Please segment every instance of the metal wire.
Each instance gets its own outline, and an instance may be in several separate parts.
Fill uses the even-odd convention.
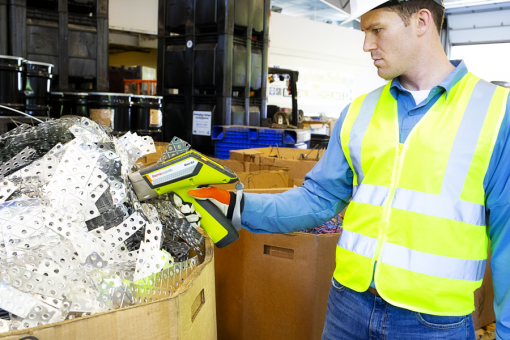
[[[0,105],[0,108],[7,109],[21,114],[26,116],[30,118],[38,121],[42,123],[45,122],[28,114],[23,112],[6,106]]]

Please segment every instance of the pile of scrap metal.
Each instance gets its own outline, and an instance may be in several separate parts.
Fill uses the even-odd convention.
[[[37,126],[22,125],[0,137],[0,225],[2,237],[0,244],[0,309],[0,331],[19,330],[168,297],[178,289],[198,263],[204,248],[204,238],[198,229],[200,217],[191,206],[182,202],[177,195],[165,195],[142,205],[134,193],[127,176],[143,167],[136,160],[156,151],[152,138],[129,133],[116,139],[107,128],[85,118],[68,118],[41,123]]]

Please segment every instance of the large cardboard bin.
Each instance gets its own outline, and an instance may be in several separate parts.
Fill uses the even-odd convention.
[[[238,241],[224,249],[216,249],[216,279],[218,330],[218,337],[222,340],[305,340],[320,339],[324,324],[328,295],[335,264],[335,248],[340,234],[316,235],[300,233],[279,235],[255,234],[242,230]]]
[[[142,340],[217,340],[217,332],[214,267],[214,247],[212,241],[207,237],[206,242],[205,260],[194,271],[172,297],[141,305],[110,311],[30,329],[5,333],[0,334],[0,339],[11,340]]]

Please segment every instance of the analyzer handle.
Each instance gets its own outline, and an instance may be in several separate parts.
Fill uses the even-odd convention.
[[[196,200],[186,193],[192,188],[183,188],[176,191],[176,194],[178,194],[184,202],[192,203],[197,211],[201,214],[201,225],[218,248],[222,248],[229,245],[234,242],[239,238],[239,234],[231,222],[213,203],[208,200]]]

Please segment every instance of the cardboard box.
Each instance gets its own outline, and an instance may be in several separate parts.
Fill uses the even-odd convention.
[[[289,168],[289,179],[304,179],[307,173],[310,172],[315,165],[317,161],[321,158],[325,151],[317,150],[304,150],[284,148],[271,148],[248,149],[242,150],[230,150],[231,160],[241,162],[247,162],[267,166],[272,166]],[[308,159],[300,159],[301,155],[308,155]]]
[[[139,159],[138,162],[144,163],[143,164],[147,167],[156,164],[166,149],[168,147],[169,143],[163,142],[155,142],[156,150],[156,152],[148,155],[145,157]]]
[[[286,170],[268,171],[239,172],[236,173],[238,177],[244,185],[245,189],[251,189],[284,188],[289,189],[289,172],[287,168]],[[225,190],[234,190],[236,185],[237,184],[224,184],[216,185],[213,186]]]
[[[269,148],[259,148],[239,150],[230,150],[230,160],[242,162],[250,162],[258,164],[265,164],[264,161],[271,163],[269,160],[264,160],[266,158],[286,160],[307,161],[312,161],[316,162],[323,155],[325,151],[308,150],[285,148],[267,147]],[[305,160],[300,160],[300,155],[310,153],[309,158]],[[319,156],[317,159],[317,152]],[[267,165],[273,165],[272,163]]]
[[[193,339],[210,340],[217,340],[216,308],[214,270],[214,246],[211,240],[206,238],[206,255],[203,263],[199,265],[172,297],[141,305],[111,311],[20,331],[16,331],[0,334],[0,339],[11,340],[29,339],[36,340],[103,340],[139,340],[143,339],[160,340],[189,340]]]
[[[249,162],[241,162],[233,160],[226,160],[222,159],[210,158],[211,160],[228,168],[237,173],[270,170],[268,171],[285,170],[290,170],[287,168],[278,166],[257,164]]]
[[[278,235],[258,234],[250,233],[243,229],[240,234],[240,239],[228,247],[216,250],[216,283],[218,326],[218,338],[224,340],[279,340],[283,339],[302,340],[320,339],[325,319],[327,301],[333,272],[335,267],[335,251],[339,234],[315,235],[300,233]]]

